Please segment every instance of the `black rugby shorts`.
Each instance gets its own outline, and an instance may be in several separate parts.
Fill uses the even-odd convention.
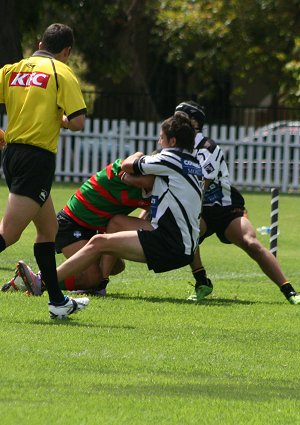
[[[152,231],[144,230],[138,230],[138,236],[144,252],[149,270],[152,270],[156,273],[165,272],[183,267],[191,263],[193,259],[193,255],[186,255],[184,252],[184,246],[181,241],[177,240],[177,241],[159,228]]]
[[[234,219],[239,217],[243,217],[245,213],[245,207],[236,207],[232,205],[223,207],[221,206],[204,206],[202,210],[201,217],[205,222],[207,227],[206,233],[199,238],[199,244],[201,244],[204,239],[214,234],[215,233],[221,242],[227,244],[231,244],[231,242],[226,238],[224,233],[229,225]]]
[[[77,223],[62,209],[57,215],[57,220],[59,225],[58,232],[56,236],[55,245],[56,252],[57,254],[61,253],[63,248],[81,240],[87,241],[93,237],[94,235],[98,233],[96,230],[89,229],[84,227]]]
[[[8,143],[3,154],[3,169],[7,185],[10,192],[16,194],[28,197],[34,200],[41,206],[45,203],[50,193],[55,172],[55,154],[44,149],[30,145],[13,143]]]

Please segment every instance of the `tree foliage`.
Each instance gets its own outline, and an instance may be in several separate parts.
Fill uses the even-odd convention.
[[[300,7],[299,0],[172,0],[41,0],[37,2],[30,0],[18,3],[17,11],[18,23],[10,25],[5,20],[0,32],[1,40],[0,57],[1,63],[20,56],[19,40],[25,47],[34,49],[45,27],[54,21],[61,21],[73,27],[76,39],[76,62],[85,64],[82,68],[82,77],[99,90],[105,90],[117,93],[135,92],[149,93],[152,107],[158,110],[173,97],[175,103],[176,93],[194,93],[196,98],[204,102],[213,101],[218,102],[225,99],[225,103],[245,103],[248,87],[255,87],[258,81],[264,86],[265,92],[271,94],[274,105],[294,106],[299,104],[300,92]],[[15,1],[0,0],[5,5],[7,17],[14,17]],[[4,48],[3,40],[8,45],[10,49]]]
[[[188,75],[188,79],[191,84],[198,86],[204,96],[215,96],[215,89],[229,80],[231,101],[236,102],[242,99],[247,85],[260,78],[276,100],[281,99],[285,101],[289,101],[289,95],[282,90],[285,79],[289,76],[290,95],[292,93],[293,79],[295,89],[297,73],[297,63],[291,62],[292,56],[295,59],[300,32],[300,6],[298,0],[292,0],[288,2],[284,0],[218,0],[212,1],[198,0],[164,0],[161,4],[158,14],[158,24],[154,31],[168,46],[167,60],[172,63],[176,63],[179,69]]]

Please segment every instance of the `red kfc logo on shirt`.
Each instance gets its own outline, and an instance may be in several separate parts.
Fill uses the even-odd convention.
[[[9,85],[10,86],[16,86],[20,87],[33,86],[42,88],[46,89],[50,76],[50,74],[43,73],[39,72],[13,72],[10,78]]]

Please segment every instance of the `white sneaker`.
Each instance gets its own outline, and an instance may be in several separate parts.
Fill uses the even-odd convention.
[[[61,305],[62,304],[56,304],[52,302],[49,302],[48,305],[50,317],[52,319],[64,319],[66,318],[70,315],[78,312],[82,310],[89,304],[89,300],[87,297],[79,298],[71,298],[67,296],[65,296],[65,303]]]

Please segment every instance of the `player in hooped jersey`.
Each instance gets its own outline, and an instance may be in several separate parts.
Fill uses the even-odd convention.
[[[215,233],[221,242],[227,244],[234,244],[245,251],[259,265],[261,269],[279,288],[288,301],[292,304],[300,304],[300,296],[294,289],[283,273],[276,257],[260,243],[256,237],[254,228],[245,213],[244,199],[238,190],[231,185],[228,170],[222,149],[212,140],[203,136],[202,131],[205,118],[204,110],[196,103],[192,101],[181,102],[175,109],[175,112],[186,113],[197,132],[195,140],[195,154],[201,164],[205,181],[205,188],[200,225],[200,242]],[[211,281],[206,275],[206,271],[202,264],[199,249],[191,265],[192,270],[195,280],[195,292],[189,299],[193,301],[200,301],[212,292],[213,288]]]
[[[190,121],[185,116],[180,114],[170,118],[162,123],[160,138],[161,152],[154,155],[145,155],[139,152],[124,160],[121,166],[123,171],[122,180],[128,184],[152,188],[151,209],[152,221],[127,216],[119,209],[120,214],[113,215],[106,228],[107,233],[93,236],[85,231],[85,237],[91,237],[80,251],[75,250],[70,258],[58,267],[58,279],[66,281],[97,262],[103,257],[101,274],[105,280],[111,273],[116,261],[116,257],[139,262],[147,262],[148,268],[158,272],[163,272],[181,267],[190,263],[194,256],[194,252],[198,245],[199,231],[199,221],[203,181],[201,168],[197,160],[191,154],[193,149],[195,133]],[[36,278],[36,274],[26,265],[28,271],[32,277],[33,282]],[[69,231],[70,216],[67,221],[66,231]],[[68,208],[63,209],[68,212],[72,203],[68,201]],[[68,234],[66,238],[62,237],[62,242],[68,241]],[[86,215],[81,211],[80,218]],[[81,192],[77,196],[82,199]],[[145,185],[144,178],[148,178]],[[80,209],[85,207],[79,204]],[[89,208],[93,205],[89,202]],[[95,222],[93,217],[93,228]],[[110,190],[108,185],[106,189]]]
[[[36,238],[34,246],[34,254],[48,291],[49,299],[48,309],[52,318],[67,316],[84,308],[89,302],[88,298],[73,299],[64,296],[58,285],[56,269],[54,240],[57,230],[57,222],[50,193],[55,170],[55,156],[60,128],[64,127],[74,131],[82,129],[85,121],[86,107],[78,82],[74,74],[66,64],[74,41],[72,29],[62,24],[51,24],[44,33],[38,49],[31,57],[14,64],[6,65],[0,69],[0,103],[5,104],[8,117],[8,124],[5,135],[6,146],[3,155],[3,168],[9,192],[6,209],[0,225],[0,252],[16,242],[32,220],[36,228]]]
[[[152,202],[151,206],[152,216],[151,223],[136,217],[116,216],[111,219],[107,228],[108,233],[96,235],[81,249],[58,267],[58,274],[60,280],[77,273],[86,268],[104,254],[110,254],[117,257],[133,261],[147,263],[149,269],[157,272],[163,272],[181,267],[191,263],[198,243],[199,233],[199,217],[201,209],[202,183],[202,172],[199,163],[192,155],[195,134],[189,119],[181,114],[170,117],[162,123],[160,137],[161,152],[154,155],[148,155],[138,152],[125,159],[121,169],[127,173],[141,175],[156,175],[152,191]],[[113,232],[115,220],[119,224],[120,217],[124,218],[124,231]]]
[[[150,204],[150,200],[153,178],[148,176],[141,176],[137,177],[126,174],[121,170],[122,160],[117,159],[84,182],[69,199],[64,207],[57,215],[59,225],[55,243],[57,253],[62,253],[67,259],[78,251],[96,234],[106,232],[109,220],[117,214],[128,215],[137,208],[148,209]],[[108,283],[108,275],[104,280],[102,272],[102,261],[97,260],[86,269],[77,275],[73,275],[64,280],[59,282],[60,289],[103,296],[106,294],[106,287]],[[2,292],[11,291],[26,290],[23,284],[24,280],[30,289],[29,293],[40,296],[45,289],[39,273],[35,274],[24,261],[19,261],[14,277],[1,288]],[[118,259],[113,266],[110,275],[116,275],[123,271],[125,267],[124,260]]]

